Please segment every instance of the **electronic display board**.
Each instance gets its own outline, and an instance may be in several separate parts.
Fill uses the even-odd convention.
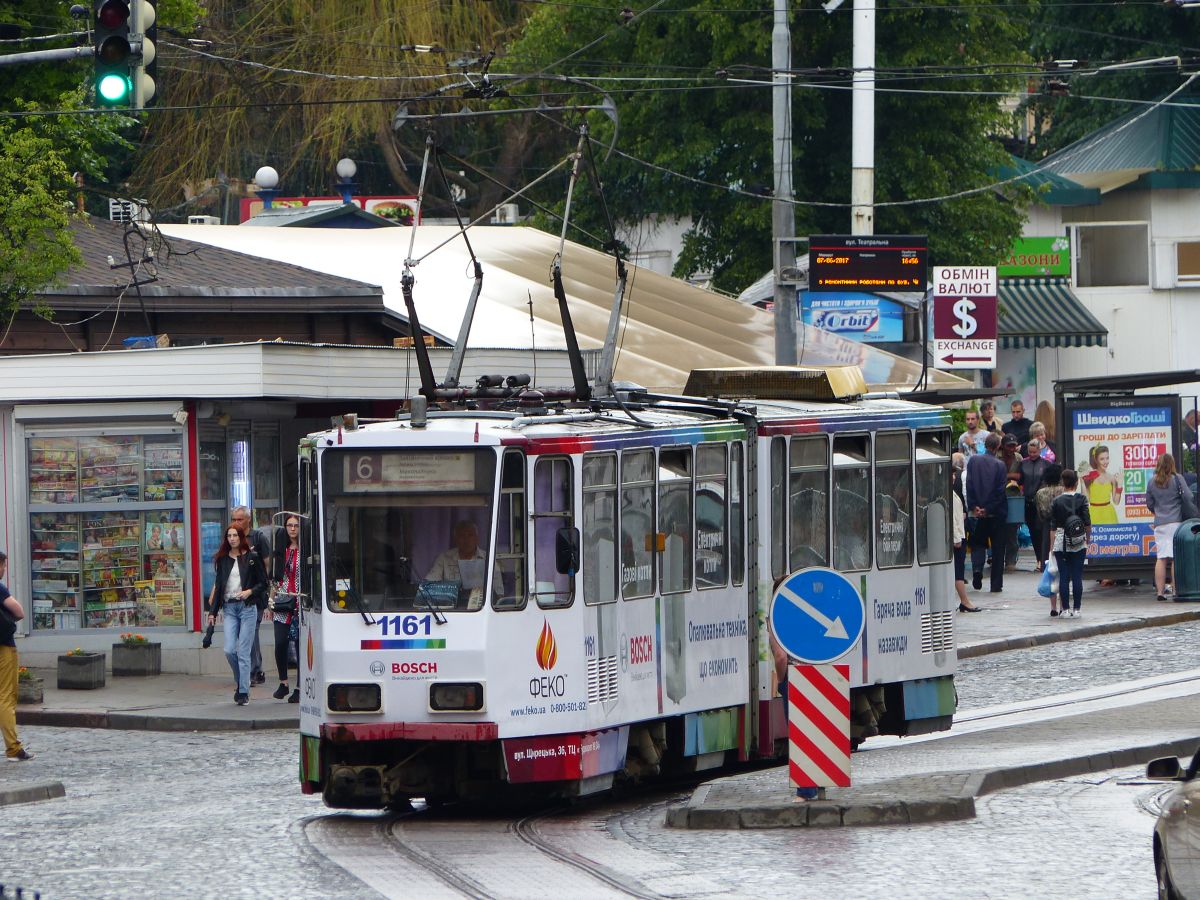
[[[927,284],[928,250],[926,236],[902,235],[810,235],[809,248],[809,289],[816,291],[870,291],[925,292]]]

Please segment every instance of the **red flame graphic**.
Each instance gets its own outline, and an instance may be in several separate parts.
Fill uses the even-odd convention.
[[[535,654],[537,663],[542,670],[551,670],[557,662],[557,645],[553,634],[548,622],[544,620],[543,628],[537,641]]]

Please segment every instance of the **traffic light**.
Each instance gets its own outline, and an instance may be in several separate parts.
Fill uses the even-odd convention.
[[[130,6],[125,0],[97,0],[94,37],[95,56],[94,67],[94,82],[97,104],[101,106],[116,107],[128,105],[132,92],[131,71],[133,56],[130,40],[131,35]]]
[[[154,76],[156,72],[156,53],[155,40],[157,36],[155,0],[133,0],[131,7],[133,32],[135,39],[140,35],[141,52],[135,59],[132,75],[133,101],[132,108],[140,110],[151,102],[156,92],[156,84]]]
[[[156,53],[153,38],[156,34],[154,5],[146,0],[96,0],[94,84],[98,106],[141,109],[155,94],[153,74]]]

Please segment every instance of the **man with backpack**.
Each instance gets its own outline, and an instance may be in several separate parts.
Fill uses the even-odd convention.
[[[1063,491],[1053,502],[1051,509],[1051,544],[1059,569],[1061,615],[1079,618],[1083,589],[1083,571],[1091,533],[1091,523],[1089,505],[1086,495],[1078,491],[1079,475],[1072,469],[1064,469],[1061,476]],[[1050,616],[1057,616],[1059,612],[1052,608]],[[1072,592],[1074,596],[1072,608],[1071,597]]]
[[[986,454],[970,458],[966,471],[966,501],[968,514],[976,520],[971,536],[971,553],[973,576],[973,588],[981,590],[984,564],[990,544],[992,563],[990,574],[990,589],[994,594],[1003,591],[1007,514],[1007,500],[1005,492],[1007,466],[993,454],[1000,448],[1001,439],[998,433],[989,433],[985,441]]]

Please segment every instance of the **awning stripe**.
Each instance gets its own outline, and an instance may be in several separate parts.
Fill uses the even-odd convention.
[[[1028,348],[1107,346],[1107,331],[1071,290],[1067,279],[1051,278],[1005,278],[999,280],[999,346],[1003,349]]]

